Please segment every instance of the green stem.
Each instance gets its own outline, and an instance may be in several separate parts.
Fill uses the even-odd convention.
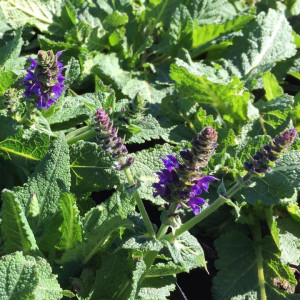
[[[262,248],[261,244],[262,238],[262,236],[259,222],[258,221],[252,226],[251,226],[253,238],[255,242],[255,252],[257,265],[258,277],[260,292],[260,299],[263,300],[267,300],[266,292],[265,287],[265,280],[263,267]]]
[[[97,134],[96,127],[94,126],[85,126],[68,133],[66,136],[67,143],[70,145],[75,143],[80,140],[88,140],[94,138]]]
[[[155,232],[147,212],[141,199],[137,190],[136,189],[133,193],[133,197],[135,200],[140,212],[143,219],[145,223],[147,230],[151,237],[155,237]],[[130,185],[134,185],[135,183],[133,177],[131,173],[130,168],[125,168],[124,171],[125,174],[128,182]]]
[[[157,233],[157,236],[156,236],[159,241],[163,236],[164,236],[167,231],[169,227],[169,225],[167,225],[163,223],[162,223]],[[171,203],[171,204],[167,213],[167,216],[172,215],[174,212],[175,214],[176,209],[178,205],[178,203]]]

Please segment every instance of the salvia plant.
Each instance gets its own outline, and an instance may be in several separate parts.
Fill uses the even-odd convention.
[[[219,300],[300,300],[300,144],[298,132],[300,128],[300,17],[300,2],[296,0],[269,1],[227,0],[89,0],[0,0],[0,187],[1,195],[0,218],[0,299],[26,299],[47,300],[66,299],[91,300],[111,299],[118,300],[210,299]]]

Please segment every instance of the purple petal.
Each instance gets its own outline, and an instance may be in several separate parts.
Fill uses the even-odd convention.
[[[34,59],[29,57],[28,60],[30,60],[31,64],[32,63],[30,67],[27,69],[30,70],[35,69],[37,65],[37,61]]]
[[[189,205],[192,209],[195,215],[199,214],[201,210],[202,209],[198,206],[201,205],[202,205],[206,203],[204,199],[199,197],[194,197],[190,199],[187,203],[187,205]]]
[[[25,76],[24,81],[33,80],[31,81],[35,80],[35,77],[33,72],[29,70],[27,70],[27,73],[29,73]]]
[[[54,94],[53,99],[58,99],[61,95],[63,91],[63,89],[57,84],[55,85],[51,88],[51,92]]]
[[[165,188],[158,183],[155,183],[152,185],[156,190],[157,191],[153,193],[154,198],[155,197],[160,196],[164,196],[166,191],[165,192]]]
[[[197,183],[197,185],[201,188],[206,192],[208,192],[209,184],[209,182],[214,181],[218,181],[220,180],[212,176],[204,176],[204,177],[200,179]]]
[[[58,59],[65,50],[61,50],[63,51],[58,51],[56,55],[57,59]]]

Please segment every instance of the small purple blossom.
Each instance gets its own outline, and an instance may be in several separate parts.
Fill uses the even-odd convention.
[[[164,165],[167,169],[167,170],[171,171],[174,168],[178,168],[179,164],[178,160],[177,159],[174,155],[167,155],[168,159],[163,158],[162,160],[164,164]]]
[[[165,168],[158,172],[157,173],[159,180],[159,182],[152,184],[155,191],[153,195],[155,197],[160,196],[168,202],[178,202],[178,207],[182,206],[185,207],[189,206],[193,211],[196,216],[201,210],[200,206],[206,203],[204,199],[200,196],[204,190],[207,194],[208,192],[210,182],[218,180],[218,179],[212,176],[203,176],[201,169],[207,165],[208,161],[215,151],[217,137],[217,133],[212,127],[207,127],[202,131],[200,132],[198,138],[192,141],[192,148],[184,150],[180,152],[181,157],[184,163],[179,163],[177,158],[173,155],[167,155],[167,158],[162,158]]]
[[[24,92],[24,96],[28,99],[34,97],[36,101],[36,106],[39,108],[43,108],[48,109],[52,104],[56,103],[56,100],[60,97],[64,90],[65,86],[63,82],[67,79],[61,74],[64,69],[62,61],[58,59],[63,51],[59,51],[55,56],[52,50],[46,51],[39,50],[37,60],[31,58],[27,59],[32,63],[27,69],[27,74],[24,79],[23,85],[27,88]]]

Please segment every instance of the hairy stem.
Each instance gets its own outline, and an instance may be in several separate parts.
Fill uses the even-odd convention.
[[[157,236],[156,236],[159,241],[163,236],[164,236],[167,231],[169,227],[169,225],[163,224],[162,223],[157,233]],[[169,208],[168,213],[167,211],[167,216],[172,215],[174,212],[175,214],[176,209],[178,205],[177,203],[172,203]]]

